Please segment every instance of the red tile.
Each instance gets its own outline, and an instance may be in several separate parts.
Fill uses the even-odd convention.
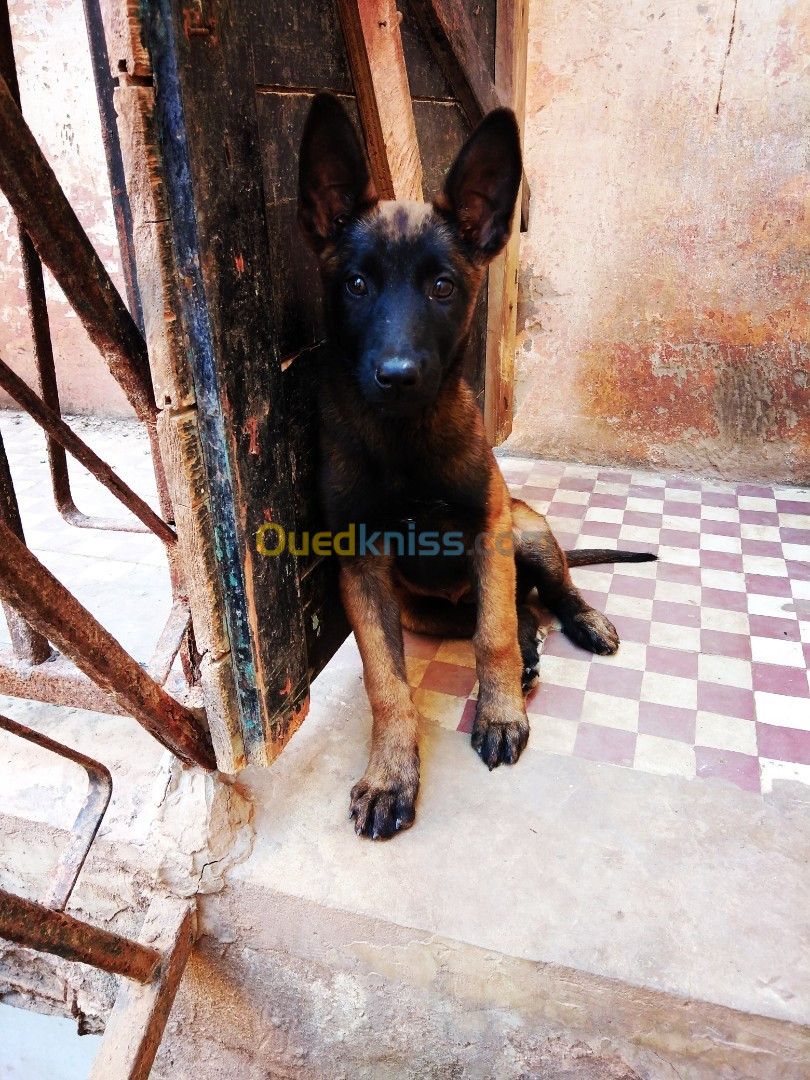
[[[765,575],[745,574],[746,593],[760,595],[779,596],[790,598],[792,594],[789,579]]]
[[[729,781],[745,791],[761,792],[759,761],[756,757],[732,751],[696,746],[695,750],[697,771],[697,776],[703,778],[714,778]]]
[[[768,724],[757,723],[757,741],[759,756],[777,760],[810,765],[810,732],[776,726]]]
[[[670,516],[686,518],[701,518],[701,505],[697,503],[669,500],[665,500],[663,510],[664,516]]]
[[[697,679],[698,673],[698,654],[685,651],[649,646],[646,652],[646,669],[653,672],[690,679]]]
[[[543,647],[543,654],[569,658],[575,658],[584,662],[588,662],[589,653],[569,640],[563,632],[554,630],[548,636]],[[542,659],[541,661],[541,678],[542,676]]]
[[[675,563],[659,562],[656,568],[656,577],[660,580],[682,584],[701,585],[701,571],[699,566],[687,566]]]
[[[740,523],[748,525],[759,525],[778,526],[779,522],[779,518],[777,512],[741,509],[739,512]]]
[[[574,755],[588,760],[626,766],[631,766],[633,762],[637,737],[635,733],[582,722],[578,729],[574,750]]]
[[[615,523],[595,521],[584,521],[582,525],[581,532],[581,536],[609,537],[607,538],[618,539],[621,528],[621,523]]]
[[[555,498],[546,511],[547,516],[552,517],[583,518],[587,510],[587,505],[579,503],[567,502],[559,498]]]
[[[664,738],[672,739],[694,745],[697,715],[692,710],[641,701],[639,715],[639,732]]]
[[[719,492],[703,491],[701,497],[701,505],[728,508],[737,508],[737,499],[736,494]]]
[[[738,612],[747,612],[747,601],[745,593],[728,590],[703,587],[701,597],[701,607]]]
[[[620,640],[648,645],[650,634],[650,622],[646,620],[624,616],[612,616],[610,618],[619,633]]]
[[[801,562],[793,560],[786,560],[787,575],[789,579],[796,581],[810,581],[810,561],[806,562]]]
[[[681,626],[696,627],[700,626],[700,608],[696,605],[683,604],[670,601],[654,600],[652,608],[652,617],[654,621]]]
[[[777,495],[776,502],[776,511],[781,514],[800,515],[808,515],[810,512],[810,504],[806,502],[802,501],[780,499]]]
[[[700,490],[701,484],[699,480],[683,477],[673,477],[666,480],[667,489],[680,490],[688,490],[693,491]]]
[[[477,701],[473,700],[468,700],[465,705],[457,730],[469,734],[471,734],[476,712]]]
[[[701,551],[700,560],[701,566],[705,568],[712,569],[735,572],[742,572],[743,567],[742,556],[736,554],[705,549]]]
[[[783,543],[788,543],[802,545],[810,545],[810,530],[799,529],[788,527],[784,527],[780,529],[780,536]],[[810,504],[808,504],[808,519],[810,519]]]
[[[551,684],[541,681],[540,686],[526,699],[527,710],[530,715],[546,716],[577,721],[581,715],[585,694],[585,690]]]
[[[737,486],[737,492],[738,496],[761,498],[767,498],[769,499],[774,497],[774,488],[763,485],[747,484],[744,483]]]
[[[582,492],[592,492],[596,482],[596,478],[585,478],[573,476],[563,476],[559,484],[560,490],[566,490]]]
[[[600,611],[603,611],[607,600],[607,595],[602,592],[585,588],[580,588],[580,593],[588,604]]]
[[[809,670],[810,668],[810,643],[803,643],[803,652],[806,665]]]
[[[697,532],[690,532],[669,528],[660,530],[659,541],[660,545],[688,549],[698,549],[700,545],[700,534]]]
[[[741,548],[742,554],[774,558],[783,558],[782,546],[780,542],[749,539],[741,539]]]
[[[628,526],[639,527],[654,529],[661,529],[663,521],[663,515],[659,513],[649,513],[638,511],[626,511],[623,517],[623,524]]]
[[[719,715],[750,720],[755,720],[755,712],[753,692],[746,689],[718,684],[699,681],[697,687],[697,702],[698,710],[712,712]]]
[[[632,481],[632,475],[629,473],[603,469],[600,469],[598,473],[598,480],[602,482],[617,484],[625,484],[629,485]]]
[[[613,576],[610,586],[610,594],[634,597],[638,598],[651,599],[655,596],[656,578],[635,578],[622,574]]]
[[[751,660],[751,641],[748,635],[705,629],[701,631],[701,652],[705,654],[738,658]]]
[[[450,695],[462,697],[467,697],[473,689],[477,678],[475,669],[440,661],[432,660],[425,670],[420,683],[420,689],[436,691]]]
[[[425,659],[432,659],[435,655],[443,639],[438,638],[418,635],[405,631],[403,632],[404,644],[404,648],[406,655],[416,658]]]
[[[594,507],[617,509],[623,509],[626,507],[627,497],[611,494],[598,492],[594,492],[589,501],[589,506]]]
[[[531,484],[524,484],[521,493],[522,498],[533,501],[548,504],[553,498],[556,492],[556,488],[551,488],[541,487]]]
[[[740,525],[734,522],[718,521],[707,519],[701,522],[701,534],[719,535],[731,537],[740,537],[741,531]]]
[[[752,614],[748,617],[751,636],[773,638],[795,642],[800,640],[800,629],[799,624],[795,619],[772,617]]]
[[[587,682],[587,691],[638,701],[640,694],[643,672],[636,670],[622,668],[612,665],[593,664],[590,669]]]
[[[629,495],[632,497],[659,501],[663,503],[665,496],[665,488],[661,486],[633,484],[629,489]]]
[[[753,684],[754,690],[791,697],[804,698],[810,696],[810,685],[808,681],[808,674],[806,670],[794,667],[784,667],[776,665],[754,662],[752,666]]]

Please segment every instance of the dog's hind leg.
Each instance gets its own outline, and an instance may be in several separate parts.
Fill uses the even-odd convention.
[[[523,579],[532,583],[536,588],[541,602],[559,618],[563,630],[573,642],[594,653],[609,654],[616,652],[620,643],[617,631],[607,617],[589,605],[571,580],[566,555],[557,542],[545,518],[520,500],[512,499],[512,520],[516,562]]]
[[[458,639],[468,639],[474,636],[476,623],[476,605],[469,603],[454,604],[442,598],[417,595],[403,591],[399,594],[403,628],[416,633]],[[524,693],[528,693],[538,681],[539,650],[537,641],[538,615],[526,604],[517,602],[518,638],[523,663],[522,686]]]

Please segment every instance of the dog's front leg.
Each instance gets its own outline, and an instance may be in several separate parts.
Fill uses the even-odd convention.
[[[343,602],[358,643],[363,663],[364,677],[373,717],[370,759],[364,776],[352,789],[350,814],[355,820],[355,833],[378,839],[387,838],[413,824],[419,781],[418,712],[412,701],[406,675],[399,606],[391,578],[391,560],[380,555],[359,559],[346,559],[342,562],[340,580]]]
[[[478,602],[477,620],[474,641],[479,682],[479,694],[472,734],[472,745],[490,770],[503,762],[509,764],[516,762],[528,740],[529,730],[521,683],[522,662],[518,636],[518,623],[515,599],[516,574],[509,493],[493,461],[494,472],[492,476],[486,532],[477,538],[474,561]]]

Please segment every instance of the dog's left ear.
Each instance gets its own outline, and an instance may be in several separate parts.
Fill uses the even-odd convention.
[[[350,219],[371,208],[378,200],[368,169],[365,154],[349,117],[335,97],[327,93],[321,93],[314,98],[303,132],[299,161],[299,187],[298,218],[302,229],[312,248],[318,253],[335,240]]]
[[[503,107],[488,114],[463,146],[446,179],[443,191],[434,202],[436,210],[453,223],[461,240],[471,248],[474,257],[488,262],[502,250],[508,239],[522,172],[519,129],[514,113]]]

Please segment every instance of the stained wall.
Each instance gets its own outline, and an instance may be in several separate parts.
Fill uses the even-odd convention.
[[[531,228],[523,242],[515,423],[510,445],[517,452],[606,463],[632,463],[741,477],[801,480],[810,474],[810,358],[808,354],[808,159],[810,122],[810,7],[799,0],[536,0],[531,4],[525,161],[532,188]]]

